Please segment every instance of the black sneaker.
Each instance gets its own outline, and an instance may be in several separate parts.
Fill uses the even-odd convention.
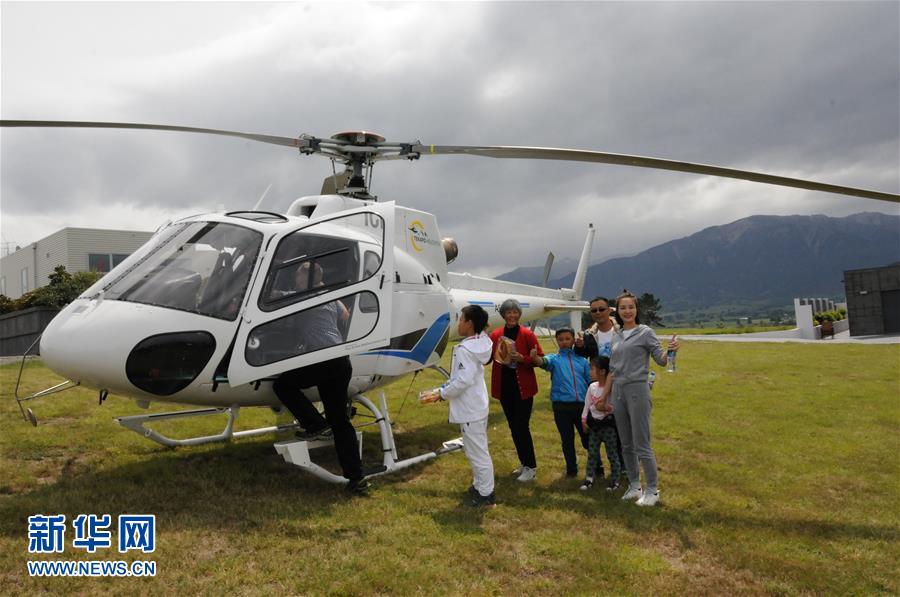
[[[619,487],[619,483],[617,479],[611,478],[611,479],[607,485],[606,490],[610,492],[617,490]]]
[[[582,484],[579,489],[582,491],[587,491],[591,489],[594,483],[594,482],[593,478],[587,477]]]
[[[368,496],[368,491],[371,485],[366,479],[357,479],[355,480],[350,480],[345,487],[345,488],[350,494],[358,496]]]
[[[474,507],[484,507],[488,508],[496,506],[496,498],[494,492],[486,496],[482,496],[476,492],[474,496],[470,501],[470,505]]]
[[[474,485],[470,485],[470,486],[467,491],[467,494],[469,497],[474,499],[477,496],[479,496],[479,494],[475,488]]]

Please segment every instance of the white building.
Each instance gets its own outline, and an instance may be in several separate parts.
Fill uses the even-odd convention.
[[[153,232],[78,228],[65,228],[47,237],[18,249],[13,253],[0,259],[0,293],[14,299],[49,282],[48,277],[58,265],[64,265],[69,272],[90,271],[108,272],[152,237]]]

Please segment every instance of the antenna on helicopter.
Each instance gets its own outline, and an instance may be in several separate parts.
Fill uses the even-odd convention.
[[[269,184],[265,190],[262,194],[257,202],[254,206],[251,211],[257,211],[265,198],[267,195],[272,186],[272,183],[269,183]]]

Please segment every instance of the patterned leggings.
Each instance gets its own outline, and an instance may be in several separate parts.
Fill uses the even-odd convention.
[[[611,472],[611,479],[618,480],[621,474],[622,466],[618,456],[618,445],[615,428],[611,427],[603,427],[599,429],[589,431],[587,471],[602,471],[602,462],[600,456],[600,445],[602,442],[605,446],[606,454],[610,464]]]

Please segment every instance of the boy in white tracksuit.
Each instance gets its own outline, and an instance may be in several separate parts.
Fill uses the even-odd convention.
[[[489,409],[489,400],[484,378],[484,364],[491,359],[492,343],[488,335],[483,333],[488,317],[486,311],[478,306],[463,307],[457,329],[464,339],[453,349],[450,379],[438,389],[440,399],[449,401],[449,422],[459,424],[463,436],[464,452],[472,467],[473,483],[469,490],[472,506],[495,506],[494,481],[494,470],[488,447],[487,428]]]

